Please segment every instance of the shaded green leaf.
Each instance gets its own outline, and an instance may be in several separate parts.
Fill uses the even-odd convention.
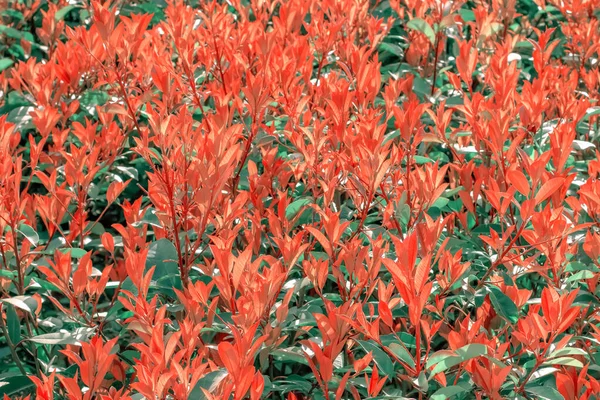
[[[173,287],[181,289],[182,288],[177,259],[178,261],[178,255],[177,250],[173,243],[165,238],[154,242],[150,245],[146,262],[146,266],[148,269],[155,265],[153,280],[157,281],[162,287]]]
[[[547,386],[536,386],[532,387],[526,387],[525,390],[529,393],[533,395],[536,399],[549,400],[564,400],[564,397],[555,389],[551,387]]]
[[[307,205],[312,203],[312,199],[308,197],[303,197],[293,202],[286,207],[285,216],[287,220],[291,220],[301,212]]]
[[[14,306],[11,304],[5,304],[4,307],[6,314],[6,324],[10,341],[14,344],[19,343],[21,336],[21,331],[20,322]]]
[[[358,341],[359,345],[367,352],[372,352],[373,358],[375,362],[381,371],[385,374],[391,377],[395,375],[395,371],[393,363],[390,357],[376,344],[372,342],[368,341]]]
[[[56,21],[59,21],[65,18],[66,15],[73,10],[77,8],[79,8],[74,5],[67,5],[59,10],[55,13],[55,17]]]
[[[194,388],[191,392],[189,398],[192,399],[206,399],[203,389],[209,393],[213,393],[217,388],[220,383],[226,378],[228,374],[225,369],[219,369],[221,370],[214,371],[207,374],[199,380]]]
[[[493,307],[497,314],[514,324],[518,321],[519,317],[518,309],[514,302],[507,296],[496,286],[490,286],[488,289],[490,295],[490,299]]]
[[[455,395],[467,392],[471,388],[455,385],[457,386],[450,386],[444,387],[438,390],[431,396],[431,400],[443,400],[448,399]]]
[[[18,394],[25,393],[34,388],[34,384],[32,380],[28,377],[21,375],[7,375],[0,377],[0,396],[6,395],[10,397]]]

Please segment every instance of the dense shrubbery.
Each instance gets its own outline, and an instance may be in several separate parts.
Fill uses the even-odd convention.
[[[130,1],[2,0],[0,35],[0,273],[1,292],[0,392],[11,398],[64,399],[402,399],[593,399],[600,391],[600,191],[598,155],[600,0],[453,1],[449,0],[328,0]]]

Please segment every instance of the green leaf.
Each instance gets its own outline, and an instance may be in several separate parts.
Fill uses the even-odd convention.
[[[395,130],[385,135],[383,142],[383,144],[387,143],[388,141],[393,140],[399,137],[400,137],[400,130]]]
[[[214,371],[207,374],[199,380],[194,388],[191,392],[189,398],[192,399],[196,399],[205,400],[206,398],[203,389],[210,393],[213,393],[224,378],[227,377],[228,373],[225,369],[219,369],[221,370]]]
[[[536,386],[534,387],[526,387],[525,390],[530,393],[534,395],[534,398],[538,399],[547,400],[564,400],[564,397],[555,389],[551,387],[547,386]]]
[[[409,205],[407,204],[399,204],[396,208],[396,216],[399,221],[404,225],[408,224],[410,220],[411,214],[411,209]]]
[[[557,357],[559,358],[554,358],[546,361],[542,364],[545,365],[558,365],[571,366],[577,368],[583,368],[584,364],[580,361],[571,357]]]
[[[287,220],[291,220],[301,212],[307,205],[313,203],[312,198],[308,197],[303,197],[293,202],[286,207],[285,215]]]
[[[9,17],[15,22],[20,22],[24,21],[24,17],[23,13],[15,9],[6,9],[2,11],[1,10],[0,15]]]
[[[270,354],[275,360],[283,362],[287,362],[298,363],[303,364],[308,366],[309,364],[306,358],[303,353],[301,355],[296,348],[290,347],[291,348],[286,348],[274,350]]]
[[[384,42],[379,45],[379,49],[382,51],[395,55],[399,57],[403,57],[404,51],[401,47],[396,44]]]
[[[86,341],[95,331],[95,328],[78,328],[72,331],[62,330],[59,332],[49,333],[35,336],[28,340],[39,344],[54,345],[74,344],[78,344],[82,341]]]
[[[6,313],[6,323],[9,337],[13,345],[20,342],[21,334],[20,322],[14,306],[10,304],[5,304],[4,309],[5,307]]]
[[[0,59],[0,72],[8,68],[14,64],[14,62],[12,59],[8,58],[4,58]]]
[[[431,44],[435,44],[435,33],[432,27],[424,20],[420,18],[413,18],[407,23],[407,27],[422,33],[428,38]]]
[[[449,357],[456,356],[455,352],[451,350],[445,349],[446,350],[441,350],[437,351],[429,356],[427,361],[426,364],[426,368],[428,369],[434,366],[445,359]]]
[[[62,8],[58,11],[55,14],[55,20],[58,21],[59,21],[65,18],[66,15],[71,11],[77,8],[79,8],[74,5],[69,5]]]
[[[25,224],[21,224],[17,231],[23,235],[33,246],[37,245],[39,241],[39,237],[36,231],[30,226]]]
[[[91,108],[99,105],[103,105],[107,102],[109,98],[108,94],[102,91],[92,90],[87,90],[80,98],[80,102],[81,106],[91,109]]]
[[[579,271],[566,279],[566,282],[581,281],[585,279],[589,279],[594,277],[595,276],[594,272],[590,271]]]
[[[431,92],[431,86],[426,80],[419,76],[415,75],[415,77],[413,83],[413,89],[415,93],[423,97],[428,98]]]
[[[416,163],[420,165],[428,163],[435,163],[433,162],[435,161],[430,158],[422,156],[416,155],[413,157],[415,162]]]
[[[160,228],[163,228],[162,223],[161,225],[160,221],[156,215],[156,213],[155,209],[151,208],[149,208],[145,213],[142,219],[131,224],[134,227],[139,227],[146,224]]]
[[[441,209],[445,207],[449,203],[449,199],[444,197],[439,197],[431,206],[431,207],[435,207],[439,209]]]
[[[501,291],[498,287],[494,286],[489,286],[488,289],[490,296],[491,303],[495,310],[498,315],[509,321],[513,324],[517,323],[519,316],[518,308],[512,300]]]
[[[388,346],[391,351],[401,360],[413,368],[415,367],[415,363],[413,359],[411,354],[401,345],[397,343],[393,343]]]
[[[161,239],[154,242],[150,245],[146,262],[146,268],[148,269],[154,266],[156,267],[154,271],[153,278],[162,287],[166,287],[170,288],[174,287],[180,289],[182,288],[178,265],[178,255],[177,250],[173,243],[166,239]]]
[[[434,376],[441,372],[443,372],[463,362],[462,358],[459,356],[450,354],[450,355],[445,356],[437,363],[431,372],[431,376]]]
[[[20,129],[25,129],[33,126],[31,122],[32,118],[30,112],[34,110],[34,107],[30,106],[20,106],[12,109],[8,114],[6,120],[13,123]]]
[[[431,396],[431,400],[443,400],[448,399],[455,395],[467,392],[470,388],[460,386],[450,386],[444,387],[438,390]]]
[[[590,149],[592,149],[596,147],[594,144],[588,141],[578,140],[573,140],[572,145],[572,146],[574,150],[583,151]]]
[[[454,353],[447,350],[442,350],[433,354],[428,361],[426,365],[428,369],[435,365],[435,366],[431,372],[431,377],[461,363],[477,357],[482,356],[487,354],[487,346],[477,343],[466,345],[456,350]]]
[[[15,271],[0,269],[0,277],[5,278],[7,278],[11,280],[17,277],[17,272]]]
[[[24,39],[30,42],[31,42],[35,41],[33,36],[30,32],[22,31],[16,29],[5,25],[0,25],[0,34],[3,34],[8,37],[14,39],[21,40],[19,39]]]
[[[461,357],[463,361],[467,361],[474,358],[488,354],[487,353],[487,346],[483,344],[473,343],[474,344],[469,344],[462,347],[456,350],[456,353]]]
[[[129,178],[136,180],[136,181],[139,180],[139,175],[138,171],[135,167],[127,166],[117,166],[116,169],[120,171],[124,174]]]
[[[70,253],[71,257],[74,258],[78,259],[83,257],[88,252],[83,249],[79,248],[63,248],[58,250],[64,254],[69,253]]]
[[[50,345],[69,344],[76,344],[80,341],[76,339],[74,335],[69,332],[56,332],[52,333],[44,334],[33,337],[29,340],[35,343]]]
[[[415,383],[416,385],[418,390],[426,394],[429,388],[429,383],[427,379],[426,375],[424,371],[421,371],[415,382],[415,380],[413,380],[414,385]]]
[[[574,355],[588,357],[588,353],[584,350],[580,348],[567,347],[555,351],[548,355],[548,359],[550,359],[556,357],[562,357],[570,355]]]
[[[395,371],[393,363],[389,356],[377,345],[375,343],[368,341],[358,341],[359,345],[367,352],[372,352],[373,358],[375,362],[379,368],[382,372],[392,378],[395,374]]]
[[[475,15],[473,10],[462,8],[464,9],[459,10],[459,14],[463,20],[463,21],[468,22],[474,21],[476,20]]]
[[[586,117],[590,117],[595,115],[599,115],[600,113],[600,107],[596,106],[592,106],[594,107],[589,107],[586,111]]]
[[[0,377],[0,396],[6,395],[10,397],[23,393],[27,393],[29,390],[33,389],[35,385],[31,379],[25,376],[19,375],[5,376],[7,375]]]
[[[0,300],[3,303],[9,304],[20,309],[32,314],[37,307],[37,301],[31,296],[15,296],[8,298]]]

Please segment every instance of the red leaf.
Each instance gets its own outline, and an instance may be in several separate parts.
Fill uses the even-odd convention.
[[[545,183],[543,185],[538,192],[535,197],[535,201],[536,205],[540,203],[549,197],[561,187],[566,179],[558,177],[559,178],[553,178],[549,180]]]
[[[507,174],[507,179],[510,184],[514,185],[517,190],[523,195],[528,196],[530,191],[530,187],[526,177],[521,171],[517,170],[510,170]]]

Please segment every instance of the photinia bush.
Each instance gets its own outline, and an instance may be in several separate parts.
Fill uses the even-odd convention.
[[[596,399],[600,392],[600,166],[597,147],[600,142],[600,0],[0,0],[0,393],[7,399],[129,400],[244,399]]]

